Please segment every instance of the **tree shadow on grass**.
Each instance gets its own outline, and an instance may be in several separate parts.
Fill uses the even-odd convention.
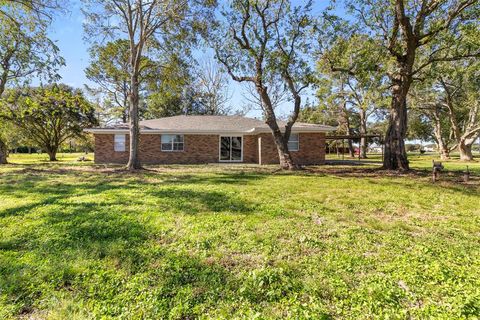
[[[141,179],[123,181],[124,177],[112,176],[99,180],[98,175],[92,175],[92,182],[87,175],[73,181],[67,172],[55,173],[53,185],[51,173],[39,172],[25,177],[16,173],[0,176],[0,194],[4,193],[11,198],[30,197],[31,203],[17,205],[0,211],[0,218],[10,218],[4,228],[12,228],[6,237],[0,238],[0,287],[12,308],[12,316],[34,313],[41,301],[54,301],[56,294],[73,292],[77,298],[87,302],[95,314],[115,317],[130,309],[143,308],[145,313],[158,318],[170,317],[173,309],[177,317],[194,318],[194,305],[203,304],[213,308],[229,289],[230,274],[224,267],[190,254],[173,252],[167,246],[156,240],[159,232],[147,223],[137,211],[138,206],[152,206],[152,199],[160,206],[151,208],[161,214],[167,209],[172,213],[195,214],[206,211],[245,214],[252,212],[254,208],[253,204],[221,191],[181,188],[174,182],[156,185],[152,181],[143,185]],[[130,191],[136,191],[135,196],[124,197]],[[205,183],[201,180],[193,179],[191,183]]]
[[[92,167],[79,168],[75,167],[67,168],[43,168],[28,167],[14,172],[0,173],[0,177],[7,176],[15,174],[20,175],[27,175],[31,177],[46,175],[50,175],[88,177],[88,176],[97,177],[101,175],[109,179],[120,178],[128,178],[137,179],[140,181],[148,183],[148,178],[158,178],[162,179],[162,184],[224,184],[245,185],[259,181],[271,176],[272,172],[241,171],[223,172],[204,172],[200,171],[193,174],[183,173],[185,172],[146,170],[141,170],[133,172],[128,171],[121,168],[110,167],[105,169]]]
[[[354,178],[363,179],[368,183],[375,184],[397,188],[402,187],[406,180],[417,184],[421,184],[426,188],[436,189],[440,192],[445,189],[469,195],[478,195],[480,184],[480,177],[472,175],[470,182],[466,183],[463,180],[463,171],[449,171],[441,173],[438,181],[434,184],[431,179],[432,173],[428,170],[411,170],[407,172],[403,172],[379,169],[380,168],[356,168],[350,167],[336,168],[314,167],[305,170],[305,174],[311,176],[319,176],[326,177],[333,176],[343,178]]]
[[[268,177],[270,174],[262,173],[215,173],[208,176],[188,175],[175,175],[173,174],[163,175],[165,183],[172,184],[185,184],[183,183],[192,184],[218,184],[241,185],[248,185],[262,180]]]
[[[80,280],[82,271],[88,271],[88,263],[97,262],[101,269],[102,261],[120,261],[124,264],[137,263],[137,258],[134,254],[139,247],[148,239],[149,230],[133,218],[103,210],[94,204],[83,203],[76,205],[66,206],[62,204],[63,209],[57,210],[58,206],[51,204],[52,210],[48,210],[48,205],[43,210],[48,212],[38,215],[34,227],[17,228],[16,232],[9,237],[0,240],[0,267],[2,275],[0,282],[0,286],[13,304],[17,305],[19,313],[29,313],[41,299],[51,299],[55,291],[64,289],[68,290]],[[87,269],[84,269],[83,263],[87,264]]]
[[[167,188],[148,192],[148,194],[155,198],[160,200],[161,206],[165,209],[186,214],[198,214],[204,212],[226,212],[234,214],[248,214],[254,212],[255,205],[245,200],[227,196],[224,193],[216,191],[197,191],[186,189]]]
[[[151,247],[147,240],[153,235],[148,228],[128,218],[118,218],[115,214],[85,212],[66,219],[57,215],[38,227],[34,233],[29,232],[17,235],[15,240],[0,244],[0,287],[11,305],[15,306],[12,316],[34,314],[42,301],[53,301],[57,295],[73,294],[75,303],[81,303],[95,317],[115,317],[128,315],[147,316],[151,318],[169,318],[171,310],[176,309],[175,314],[181,318],[193,318],[200,315],[194,311],[194,306],[203,304],[212,307],[230,290],[228,286],[231,281],[229,272],[218,264],[207,263],[200,257],[173,252],[162,246]],[[58,309],[54,302],[46,309]],[[45,233],[55,236],[45,238]]]

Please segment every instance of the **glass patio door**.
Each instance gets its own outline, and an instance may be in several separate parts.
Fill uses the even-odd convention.
[[[236,161],[238,162],[242,161],[243,154],[242,145],[242,136],[220,136],[220,161],[224,162],[232,161],[232,162]]]

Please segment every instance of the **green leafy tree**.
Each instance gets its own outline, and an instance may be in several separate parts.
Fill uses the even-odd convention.
[[[353,135],[355,130],[352,122],[357,115],[351,103],[349,103],[346,91],[345,78],[342,74],[330,73],[328,77],[324,77],[315,81],[318,88],[316,95],[318,101],[317,112],[308,109],[302,109],[299,117],[302,121],[311,122],[317,118],[321,121],[313,123],[328,123],[334,126],[337,126],[336,134],[343,135]],[[353,146],[353,142],[350,138],[347,142],[349,153],[351,157],[355,157],[355,151]],[[307,112],[311,114],[307,117]],[[311,115],[317,115],[314,117]]]
[[[170,52],[163,60],[160,68],[148,78],[146,83],[145,118],[154,118],[178,115],[187,113],[190,114],[195,114],[195,92],[193,86],[193,78],[190,66],[185,58],[179,55]]]
[[[343,130],[342,134],[351,134],[350,120],[346,117],[353,114],[359,121],[359,125],[356,131],[363,136],[360,140],[360,158],[367,158],[367,139],[369,118],[373,116],[381,109],[386,108],[387,89],[385,85],[385,76],[378,72],[378,66],[384,58],[377,42],[365,35],[357,32],[347,33],[343,36],[335,38],[329,43],[327,48],[322,48],[322,55],[318,63],[318,71],[321,78],[317,94],[321,100],[328,101],[334,99],[340,99],[342,103],[333,104],[334,108],[338,110],[338,105],[342,106],[339,112],[339,125]],[[353,149],[349,140],[351,154],[353,155]]]
[[[47,36],[47,28],[51,21],[53,15],[56,10],[60,10],[59,3],[55,1],[39,1],[0,1],[0,100],[8,84],[22,84],[35,76],[49,80],[56,78],[58,67],[64,64],[57,47]],[[7,144],[4,137],[0,136],[0,164],[7,162]]]
[[[478,22],[479,6],[479,0],[455,0],[449,1],[427,0],[416,1],[410,0],[394,0],[390,1],[376,0],[344,0],[346,6],[351,15],[348,20],[375,40],[379,42],[387,61],[378,71],[388,76],[391,100],[390,105],[389,124],[385,138],[385,147],[384,168],[391,169],[408,170],[409,166],[405,146],[405,139],[407,132],[407,99],[413,82],[422,79],[424,71],[433,63],[441,61],[451,61],[480,56],[479,38],[471,31]]]
[[[164,62],[159,70],[148,80],[145,113],[145,118],[153,118],[171,116],[183,114],[221,115],[230,113],[230,107],[226,104],[231,97],[228,88],[229,84],[228,75],[215,64],[210,61],[200,64],[195,61],[190,62],[183,58],[175,55],[171,55],[168,61]]]
[[[72,88],[65,85],[52,85],[46,87],[8,90],[5,97],[2,110],[0,117],[9,121],[22,131],[23,135],[32,142],[46,151],[50,157],[50,161],[56,161],[56,155],[61,144],[72,138],[82,136],[83,129],[98,124],[95,115],[95,108],[86,100],[81,91]]]
[[[123,123],[127,123],[128,118],[129,102],[130,80],[129,41],[120,39],[108,43],[105,45],[94,45],[90,50],[91,61],[85,72],[87,78],[99,86],[98,91],[88,87],[88,89],[95,92],[96,91],[102,94],[104,100],[109,100],[105,104],[109,106],[110,116],[115,119],[119,118]]]

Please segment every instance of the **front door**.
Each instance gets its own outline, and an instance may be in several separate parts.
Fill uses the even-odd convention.
[[[220,162],[241,162],[243,159],[243,140],[241,136],[220,136]]]

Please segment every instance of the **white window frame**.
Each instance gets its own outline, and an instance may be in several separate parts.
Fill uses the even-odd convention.
[[[300,134],[298,133],[291,133],[289,139],[288,143],[287,141],[288,150],[294,152],[299,151],[300,147]],[[292,149],[291,149],[289,145],[291,143],[296,143],[297,147]],[[291,140],[293,134],[294,135],[297,137],[297,140]]]
[[[125,152],[126,150],[126,135],[124,134],[115,134],[114,137],[114,151],[117,152]],[[122,138],[119,140],[124,140],[122,141],[118,141],[117,143],[117,138]]]
[[[160,136],[160,140],[161,152],[184,152],[185,150],[185,139],[183,134],[163,134]],[[165,136],[181,136],[182,138],[182,143],[181,141],[182,147],[182,149],[180,150],[174,150],[174,143],[175,145],[174,139],[171,139],[171,150],[164,150],[163,147],[162,137],[164,137]],[[175,142],[178,144],[179,144],[179,142]]]
[[[243,162],[244,152],[244,136],[242,135],[219,135],[219,162],[230,163],[238,163]],[[230,137],[228,138],[236,137],[236,138],[240,137],[242,142],[241,149],[241,159],[239,160],[221,160],[221,138],[223,137]],[[231,156],[231,143],[230,145],[230,158]]]

